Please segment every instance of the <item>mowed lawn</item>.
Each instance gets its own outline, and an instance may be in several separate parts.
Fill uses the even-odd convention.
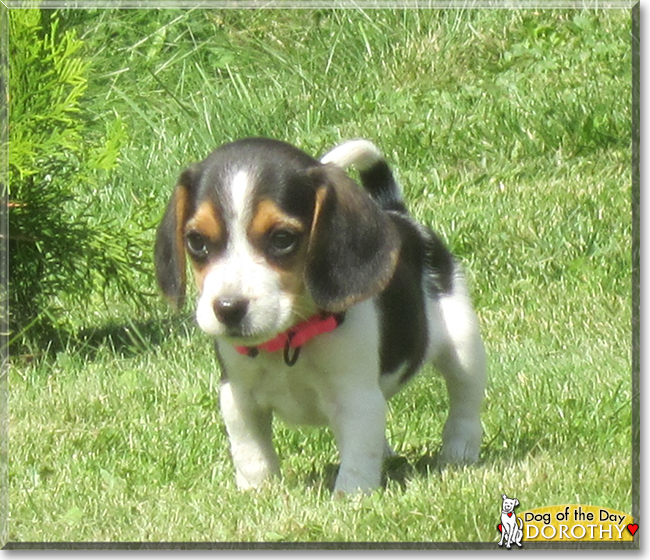
[[[430,367],[390,403],[388,438],[401,458],[389,464],[386,488],[371,495],[333,500],[327,486],[338,459],[332,436],[327,429],[292,428],[276,421],[276,441],[284,478],[257,492],[238,493],[217,402],[219,375],[210,340],[195,326],[191,305],[175,316],[155,292],[153,268],[140,279],[142,290],[152,293],[147,307],[135,307],[116,295],[88,294],[88,308],[68,310],[77,332],[58,350],[44,346],[11,357],[8,372],[8,541],[395,542],[496,542],[502,492],[520,500],[520,511],[553,504],[592,504],[632,513],[631,240],[631,10],[480,9],[414,10],[195,10],[72,10],[53,15],[85,42],[81,55],[93,60],[84,108],[99,131],[117,122],[125,131],[118,165],[97,195],[92,211],[133,223],[133,242],[152,252],[155,228],[180,171],[224,142],[247,136],[268,136],[288,141],[317,156],[344,139],[366,137],[378,144],[395,170],[414,216],[439,232],[464,264],[489,355],[489,380],[483,415],[484,437],[480,462],[472,467],[441,470],[434,467],[447,407],[444,384]]]

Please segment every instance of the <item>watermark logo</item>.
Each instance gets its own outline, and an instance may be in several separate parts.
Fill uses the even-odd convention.
[[[497,526],[501,533],[501,539],[498,546],[505,545],[507,549],[510,549],[512,544],[516,544],[519,548],[522,546],[521,542],[523,535],[523,525],[522,521],[517,515],[514,510],[519,505],[519,501],[515,498],[510,500],[504,493],[502,496],[501,523]]]
[[[498,544],[510,549],[512,542],[521,547],[521,541],[530,542],[634,542],[634,536],[639,530],[639,526],[629,514],[603,507],[579,504],[548,506],[528,510],[517,515],[513,509],[519,505],[518,499],[510,499],[504,494],[502,498],[501,522],[497,527],[501,534],[501,538]]]

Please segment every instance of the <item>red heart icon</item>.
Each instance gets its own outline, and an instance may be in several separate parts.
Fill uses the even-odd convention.
[[[639,527],[638,524],[628,524],[627,527],[628,531],[630,532],[633,537],[637,531]]]
[[[502,524],[498,524],[497,529],[500,531],[498,532],[502,532]]]
[[[512,512],[510,512],[509,514],[508,512],[508,517],[511,517],[512,516]]]

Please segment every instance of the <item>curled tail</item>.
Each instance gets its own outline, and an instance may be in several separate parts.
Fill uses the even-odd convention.
[[[400,188],[391,170],[380,151],[373,143],[367,140],[360,139],[346,142],[336,147],[320,159],[323,164],[333,164],[344,169],[352,165],[358,169],[362,185],[382,209],[395,211],[406,214],[407,210],[404,204]]]

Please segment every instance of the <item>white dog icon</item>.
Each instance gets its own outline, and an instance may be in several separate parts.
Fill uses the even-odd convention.
[[[517,516],[513,509],[520,504],[517,499],[510,499],[504,494],[502,495],[503,503],[501,513],[501,539],[498,545],[502,546],[505,539],[506,542],[506,548],[510,549],[512,543],[516,543],[521,548],[521,540],[523,536],[523,522]]]

